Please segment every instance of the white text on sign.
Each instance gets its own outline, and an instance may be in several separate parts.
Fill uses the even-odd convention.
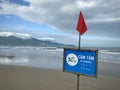
[[[95,57],[90,55],[86,56],[81,54],[82,55],[78,55],[78,59],[90,60],[94,60],[95,58]]]

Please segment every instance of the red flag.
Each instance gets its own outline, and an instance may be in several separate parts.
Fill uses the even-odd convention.
[[[81,35],[86,32],[87,28],[86,24],[84,20],[84,18],[82,14],[82,13],[81,11],[78,19],[77,27],[76,28],[77,30],[80,34]]]

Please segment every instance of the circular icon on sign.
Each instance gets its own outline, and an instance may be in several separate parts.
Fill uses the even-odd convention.
[[[70,54],[68,54],[68,56],[66,58],[67,63],[71,66],[73,66],[77,65],[78,61],[78,59],[76,55],[72,53]]]

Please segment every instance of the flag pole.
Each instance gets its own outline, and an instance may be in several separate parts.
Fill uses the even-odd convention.
[[[79,79],[80,75],[78,73],[77,75],[77,90],[79,90]]]
[[[79,34],[79,39],[78,46],[78,50],[82,49],[81,48],[81,35],[86,32],[87,28],[86,24],[84,20],[84,18],[81,11],[80,12],[78,20],[77,28],[76,29],[78,30]],[[77,75],[77,90],[79,90],[79,83],[80,75],[79,74],[75,74]]]
[[[79,49],[81,48],[81,44],[80,46],[81,42],[81,36],[79,32],[79,37],[78,48]]]
[[[81,45],[81,36],[79,32],[79,40],[78,45],[78,49],[79,51],[81,47],[80,43]],[[77,74],[77,90],[79,90],[79,82],[80,76],[81,75]]]

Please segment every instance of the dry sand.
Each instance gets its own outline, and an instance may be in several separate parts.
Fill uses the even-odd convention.
[[[76,84],[77,78],[75,74],[73,74],[62,72],[62,70],[47,69],[37,68],[29,67],[11,66],[0,65],[0,90],[76,90]],[[98,75],[98,79],[94,78],[82,76],[80,78],[80,90],[120,90],[120,77],[109,76],[103,75]]]

